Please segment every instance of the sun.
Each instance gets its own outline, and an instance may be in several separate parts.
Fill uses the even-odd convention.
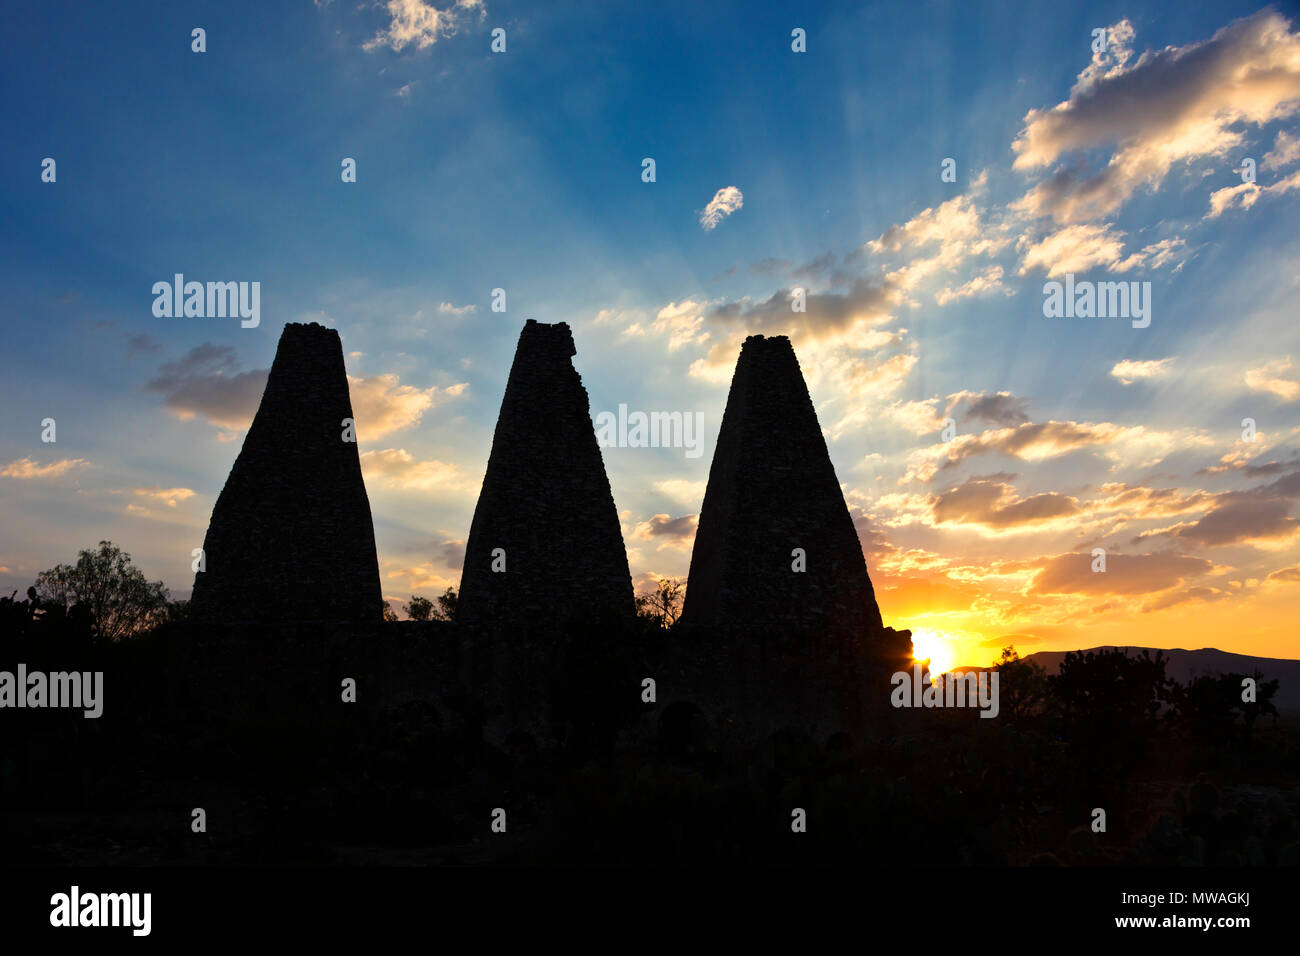
[[[915,629],[912,636],[914,659],[918,661],[930,660],[929,670],[932,675],[946,673],[957,664],[955,638],[947,633],[926,629]]]

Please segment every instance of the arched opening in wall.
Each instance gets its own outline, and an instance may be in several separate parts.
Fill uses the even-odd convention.
[[[702,754],[709,748],[711,732],[708,720],[701,709],[690,701],[677,701],[666,707],[658,719],[656,741],[660,755],[670,760],[688,762]]]

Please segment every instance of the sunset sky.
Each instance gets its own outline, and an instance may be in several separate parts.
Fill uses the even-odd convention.
[[[0,361],[0,588],[23,591],[41,571],[108,537],[181,598],[189,595],[192,557],[258,402],[283,324],[315,320],[341,332],[386,597],[396,604],[454,586],[516,340],[526,318],[571,324],[593,411],[703,412],[705,450],[610,448],[603,452],[638,591],[662,575],[684,576],[731,373],[746,334],[789,334],[797,351],[888,624],[940,636],[954,662],[985,664],[1010,642],[1023,653],[1118,643],[1300,657],[1300,18],[1293,7],[1235,3],[933,4],[546,3],[301,0],[297,3],[8,4],[0,18],[3,357]],[[261,326],[226,318],[155,318],[151,286],[180,272],[192,280],[261,282]],[[1044,317],[1044,282],[1150,282],[1151,320]],[[507,290],[507,312],[491,311],[492,288]],[[340,181],[343,158],[356,159],[357,182]],[[791,311],[793,288],[807,289],[807,312]],[[40,441],[44,418],[57,420],[57,442]],[[1092,572],[1093,548],[1107,549],[1106,573]],[[206,53],[190,50],[194,27],[206,30]],[[44,158],[57,160],[56,182],[41,182]],[[806,53],[791,50],[793,29],[806,31]],[[656,182],[642,181],[643,158],[655,159]]]

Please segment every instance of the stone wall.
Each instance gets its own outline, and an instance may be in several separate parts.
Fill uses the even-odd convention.
[[[206,567],[195,575],[191,615],[200,622],[252,622],[273,623],[379,621],[382,601],[372,519],[355,441],[343,442],[343,420],[353,417],[339,333],[318,323],[285,325],[260,405],[215,507],[203,545]]]
[[[868,634],[880,631],[882,622],[856,530],[847,508],[798,361],[787,337],[747,337],[737,362],[711,468],[692,555],[682,621],[688,625],[773,628],[835,634]],[[796,547],[806,555],[806,572],[791,570]]]
[[[587,393],[570,359],[577,353],[567,323],[548,325],[529,320],[521,333],[494,434],[489,461],[467,541],[458,612],[462,623],[506,632],[589,625],[594,622],[627,620],[634,615],[633,590],[618,516],[595,435]],[[504,552],[505,572],[492,571],[494,550]]]

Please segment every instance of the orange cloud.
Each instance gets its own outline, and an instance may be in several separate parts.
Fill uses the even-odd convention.
[[[1078,514],[1081,510],[1078,501],[1071,497],[1055,493],[1043,493],[1020,499],[1012,485],[1002,481],[982,479],[973,479],[932,498],[932,513],[935,524],[949,523],[975,525],[993,529],[1004,529],[1024,525],[1035,525],[1048,521]]]
[[[1157,188],[1174,164],[1205,156],[1218,156],[1243,143],[1244,125],[1262,125],[1294,114],[1300,107],[1300,34],[1290,32],[1290,22],[1271,8],[1222,27],[1209,40],[1147,52],[1132,60],[1133,27],[1125,20],[1110,28],[1111,46],[1081,73],[1068,99],[1052,108],[1031,110],[1014,145],[1016,169],[1028,170],[1048,166],[1066,154],[1109,147],[1114,150],[1100,172],[1090,175],[1073,166],[1057,172],[1025,195],[1018,207],[1035,217],[1049,215],[1062,224],[1085,222],[1113,212],[1143,186]]]
[[[55,478],[60,477],[75,469],[90,464],[86,459],[61,459],[42,466],[29,456],[11,462],[0,470],[0,476],[24,480]]]
[[[1107,554],[1105,572],[1093,572],[1094,557],[1090,552],[1061,554],[1044,559],[1027,592],[1032,595],[1068,594],[1129,595],[1151,594],[1169,589],[1209,573],[1214,568],[1210,560],[1174,553],[1122,554]]]

